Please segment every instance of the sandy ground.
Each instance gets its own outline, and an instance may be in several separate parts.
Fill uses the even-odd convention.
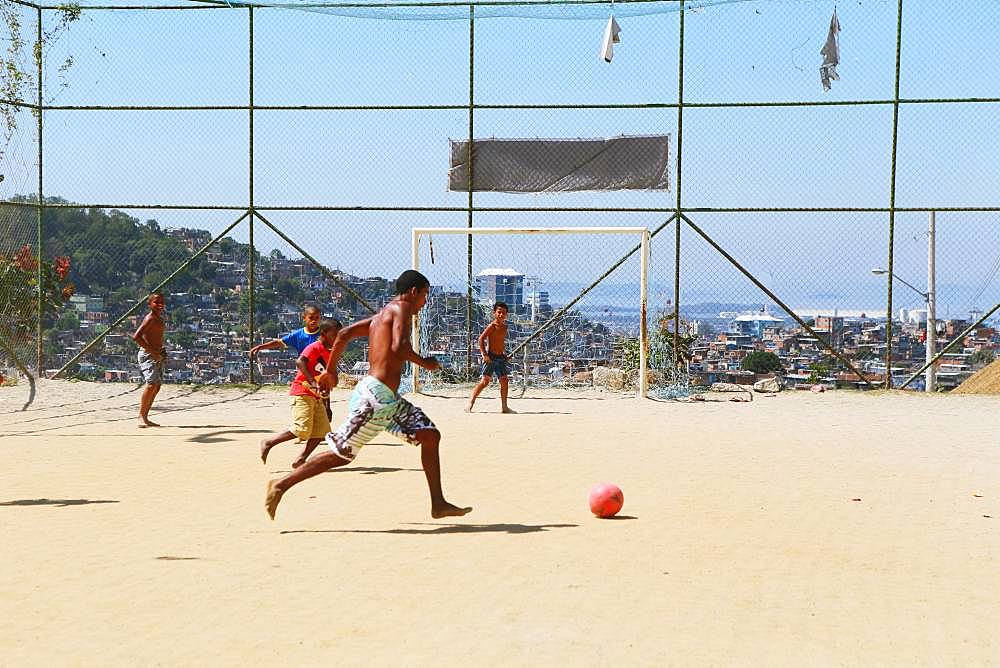
[[[140,431],[132,427],[138,394],[132,387],[46,381],[30,410],[19,413],[27,388],[0,388],[0,441],[4,461],[0,499],[0,665],[543,665],[984,665],[1000,661],[1000,397],[830,392],[785,394],[744,403],[641,402],[611,394],[537,394],[511,402],[520,415],[499,415],[494,386],[480,401],[481,414],[464,414],[462,399],[427,396],[415,399],[441,427],[445,491],[451,501],[475,506],[473,513],[455,521],[432,520],[417,450],[383,435],[352,466],[305,482],[286,495],[273,523],[262,508],[265,480],[287,469],[298,447],[278,446],[266,467],[257,458],[257,439],[287,423],[287,399],[279,390],[164,388],[152,415],[166,427]],[[586,506],[587,489],[599,480],[619,483],[627,498],[620,520],[593,519]],[[347,391],[334,395],[335,419],[344,414]]]
[[[1000,358],[992,363],[978,371],[960,385],[953,391],[957,394],[993,394],[1000,395]]]

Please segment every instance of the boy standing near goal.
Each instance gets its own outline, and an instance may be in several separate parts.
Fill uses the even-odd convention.
[[[500,386],[501,412],[506,414],[515,412],[508,407],[507,403],[509,383],[509,368],[508,359],[505,353],[505,340],[508,329],[506,322],[508,314],[508,307],[506,303],[498,301],[493,308],[494,319],[484,330],[478,338],[478,344],[482,357],[483,362],[481,374],[482,378],[473,390],[466,411],[471,413],[477,398],[486,386],[489,385],[493,376],[497,376]]]
[[[296,484],[333,468],[349,464],[364,446],[380,432],[385,431],[421,448],[421,461],[431,497],[431,515],[435,518],[466,515],[472,508],[460,508],[446,501],[441,488],[439,452],[440,433],[425,413],[397,394],[404,363],[409,362],[430,370],[441,367],[434,357],[423,357],[413,350],[409,336],[412,318],[426,302],[430,282],[419,272],[407,269],[396,279],[396,297],[371,317],[357,322],[341,330],[337,335],[326,371],[316,379],[325,391],[334,384],[332,373],[351,339],[368,337],[370,373],[356,385],[349,403],[349,414],[341,427],[325,436],[329,450],[315,456],[283,477],[269,481],[265,499],[265,510],[272,520],[283,494]]]

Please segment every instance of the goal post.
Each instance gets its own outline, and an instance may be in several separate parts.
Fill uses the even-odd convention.
[[[466,236],[495,235],[620,235],[638,237],[638,245],[627,254],[623,260],[638,250],[640,254],[639,268],[639,336],[637,398],[646,398],[648,391],[648,360],[649,338],[647,318],[649,255],[650,233],[648,227],[481,227],[477,228],[445,227],[422,227],[412,228],[412,268],[420,272],[420,242],[422,237],[436,235],[462,235]],[[419,313],[413,318],[411,332],[412,348],[417,351],[421,350]],[[420,392],[419,366],[411,364],[413,392]]]

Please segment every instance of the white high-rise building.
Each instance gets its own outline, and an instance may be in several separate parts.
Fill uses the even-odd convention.
[[[524,275],[511,268],[487,268],[477,274],[476,281],[476,290],[482,303],[490,305],[498,301],[506,303],[511,312],[519,312],[523,310],[524,304]]]

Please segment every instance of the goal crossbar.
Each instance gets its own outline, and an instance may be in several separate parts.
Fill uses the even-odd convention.
[[[647,227],[633,226],[629,227],[539,227],[535,228],[513,227],[482,227],[478,228],[440,227],[424,227],[412,228],[412,269],[420,271],[419,242],[421,236],[440,235],[529,235],[554,234],[558,235],[573,234],[609,234],[636,235],[640,237],[640,306],[638,390],[636,395],[640,398],[646,398],[648,390],[648,372],[647,367],[648,347],[647,300],[650,232]],[[413,319],[411,335],[414,350],[420,351],[419,313]],[[420,392],[419,367],[412,363],[413,392]]]

